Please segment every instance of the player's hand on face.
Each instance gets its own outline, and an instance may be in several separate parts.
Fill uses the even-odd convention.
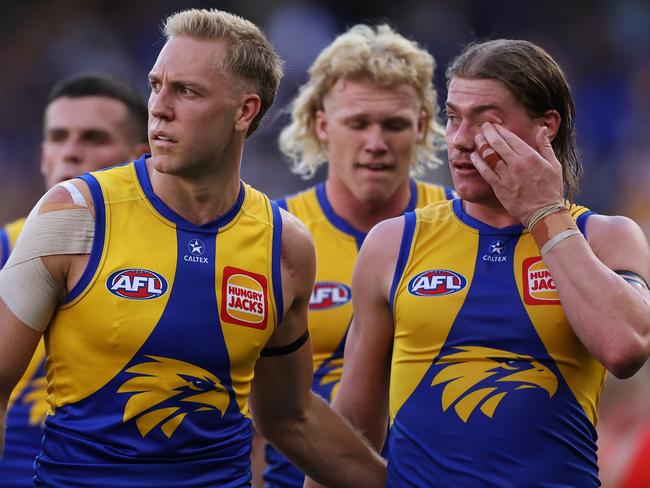
[[[542,207],[563,202],[563,188],[562,167],[555,155],[544,126],[540,127],[536,135],[536,149],[530,146],[511,131],[500,125],[487,122],[481,126],[481,131],[475,136],[476,150],[470,154],[471,160],[484,179],[492,186],[496,196],[507,211],[518,219],[525,225],[533,212]]]

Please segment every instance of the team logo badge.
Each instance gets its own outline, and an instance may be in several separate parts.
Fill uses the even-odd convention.
[[[267,323],[268,306],[267,293],[267,280],[264,276],[234,267],[226,266],[223,272],[221,314],[221,319],[226,322],[265,330]]]
[[[164,295],[168,288],[167,282],[163,276],[150,270],[133,268],[116,271],[109,276],[106,282],[107,289],[113,294],[122,298],[141,300],[155,299]]]
[[[206,247],[204,242],[197,238],[194,238],[187,242],[187,249],[189,254],[185,254],[182,259],[187,262],[192,262],[206,264],[208,263],[208,258],[203,256],[206,251]]]
[[[492,256],[501,256],[505,251],[505,246],[504,242],[500,240],[496,240],[489,245],[489,251]]]
[[[443,412],[453,406],[455,412],[465,423],[477,407],[485,416],[492,418],[500,402],[508,395],[514,395],[521,391],[531,389],[541,389],[547,392],[550,398],[554,396],[558,385],[557,377],[552,371],[530,356],[512,353],[508,351],[478,346],[455,347],[457,351],[442,357],[434,363],[445,366],[433,379],[431,386],[444,385],[441,397]]]
[[[528,305],[559,305],[561,302],[553,279],[545,264],[540,257],[527,258],[523,262],[523,281],[524,303]]]
[[[126,403],[123,416],[123,423],[134,419],[139,432],[144,438],[157,426],[169,439],[187,416],[199,412],[217,412],[223,416],[231,400],[228,392],[217,377],[204,369],[189,363],[165,357],[153,356],[145,356],[149,360],[131,367],[125,371],[134,375],[120,386],[117,393],[134,393]]]
[[[507,262],[507,256],[505,255],[506,249],[506,245],[504,241],[500,240],[493,240],[488,246],[488,253],[483,255],[482,260],[492,262]]]
[[[422,272],[412,278],[408,284],[408,290],[411,295],[420,296],[439,296],[451,294],[458,292],[465,288],[467,284],[467,279],[462,275],[453,271],[442,269],[435,269]]]
[[[349,287],[342,283],[336,282],[316,282],[310,298],[309,307],[310,310],[320,310],[338,307],[347,303],[351,300],[351,291]]]
[[[202,256],[205,252],[205,245],[201,240],[197,239],[193,239],[188,242],[188,251],[189,251],[191,255],[195,255]]]

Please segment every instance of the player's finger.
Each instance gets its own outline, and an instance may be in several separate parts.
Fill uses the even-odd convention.
[[[493,186],[500,180],[499,176],[480,155],[477,151],[473,151],[475,152],[470,153],[470,159],[474,166],[478,171],[486,182]]]
[[[494,124],[487,122],[482,125],[483,133],[491,146],[501,155],[503,160],[508,160],[508,151],[512,151],[517,155],[522,156],[527,155],[535,150],[515,134],[503,126],[498,124]]]
[[[501,162],[501,157],[499,155],[489,144],[484,136],[479,132],[475,137],[475,141],[477,150],[481,157],[488,165],[493,171],[500,160]]]

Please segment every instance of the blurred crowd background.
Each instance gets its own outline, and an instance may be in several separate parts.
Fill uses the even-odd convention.
[[[318,52],[343,30],[359,22],[374,23],[387,22],[434,53],[438,65],[435,80],[442,101],[446,95],[444,69],[451,58],[471,40],[503,37],[528,39],[539,44],[557,59],[567,74],[577,105],[577,127],[585,170],[579,201],[597,212],[623,214],[636,220],[650,238],[650,0],[597,0],[528,2],[517,0],[373,0],[263,0],[213,1],[167,0],[17,0],[4,2],[0,25],[5,40],[0,46],[0,224],[26,214],[44,190],[39,168],[42,113],[48,91],[62,77],[82,71],[107,71],[131,81],[147,95],[147,74],[161,46],[160,24],[168,14],[190,7],[223,9],[246,17],[261,26],[286,62],[286,73],[273,109],[245,148],[242,178],[275,198],[300,189],[310,184],[288,173],[286,162],[276,149],[276,135],[289,118],[285,109],[298,88],[306,79],[306,71]],[[601,453],[602,475],[605,486],[625,486],[625,471],[644,431],[650,439],[650,372],[647,367],[630,382],[609,382],[601,410]],[[449,184],[447,167],[430,172],[425,178]]]

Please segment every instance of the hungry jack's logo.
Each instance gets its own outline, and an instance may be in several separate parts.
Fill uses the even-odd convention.
[[[223,272],[221,303],[221,319],[226,322],[258,329],[265,329],[267,325],[268,312],[267,281],[264,276],[234,267],[226,266]]]
[[[485,416],[492,418],[500,402],[508,395],[516,395],[518,391],[532,389],[541,389],[547,392],[550,398],[554,396],[558,385],[557,377],[553,372],[531,356],[513,353],[508,351],[478,346],[455,347],[456,352],[443,356],[433,364],[445,366],[433,379],[431,386],[444,385],[441,397],[442,407],[445,412],[452,406],[461,420],[466,423],[477,407]]]
[[[522,266],[524,299],[524,303],[528,305],[557,305],[561,304],[554,280],[545,264],[540,257],[532,257],[524,260]]]

